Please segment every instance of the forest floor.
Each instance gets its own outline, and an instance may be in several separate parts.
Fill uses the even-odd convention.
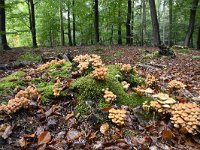
[[[79,114],[74,114],[74,108],[76,104],[76,100],[67,101],[60,100],[51,102],[46,106],[39,106],[36,110],[31,108],[27,111],[23,110],[14,116],[6,118],[2,115],[0,115],[0,135],[4,135],[4,139],[0,137],[0,149],[21,149],[20,146],[26,149],[36,149],[40,150],[45,149],[55,150],[76,149],[105,149],[109,150],[116,149],[161,150],[196,150],[200,149],[200,139],[199,134],[195,136],[184,132],[174,128],[167,117],[157,117],[149,115],[139,107],[135,108],[139,115],[133,113],[131,117],[130,126],[120,127],[116,126],[109,122],[110,128],[107,134],[103,134],[98,130],[102,124],[92,115],[80,117]],[[30,53],[36,56],[41,56],[41,61],[38,57],[38,61],[27,65],[22,68],[13,68],[0,70],[0,79],[16,71],[34,67],[42,63],[42,59],[57,58],[58,54],[70,52],[72,56],[83,54],[96,54],[100,56],[105,64],[113,64],[117,63],[130,64],[136,67],[139,75],[145,77],[149,74],[156,77],[156,82],[159,87],[159,91],[164,91],[169,94],[167,83],[172,80],[177,80],[187,85],[185,90],[174,95],[180,102],[188,101],[195,97],[200,96],[200,51],[184,49],[176,49],[176,58],[173,59],[168,57],[158,57],[156,54],[157,48],[151,47],[106,46],[101,46],[97,47],[93,46],[76,46],[78,47],[50,48],[39,48],[34,50],[27,48],[18,48],[4,52],[0,51],[0,64],[10,64],[17,61],[33,61],[29,53]],[[2,126],[7,124],[6,130]],[[141,115],[143,112],[146,116]],[[90,111],[93,113],[94,109]]]

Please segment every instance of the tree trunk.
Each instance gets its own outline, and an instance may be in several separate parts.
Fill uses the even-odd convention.
[[[121,25],[122,27],[121,18],[121,1],[119,1],[118,4],[118,44],[121,45],[122,43],[122,28]]]
[[[113,43],[113,37],[114,31],[113,24],[111,27],[111,31],[110,44],[111,46]]]
[[[131,42],[133,45],[133,36],[134,34],[133,35],[134,23],[134,19],[135,11],[134,13],[135,7],[134,9],[135,2],[134,1],[136,0],[133,0],[132,5],[132,11],[131,24],[131,31],[132,35]]]
[[[197,44],[197,49],[199,49],[200,51],[200,27],[199,25],[198,31]]]
[[[128,10],[127,14],[126,29],[126,44],[131,45],[131,37],[132,39],[131,34],[131,20],[132,6],[131,7],[132,3],[131,0],[128,0]]]
[[[62,10],[63,12],[62,4],[61,0],[60,1],[60,36],[61,42],[61,46],[64,46],[65,44],[64,30],[63,19],[63,14]]]
[[[156,12],[155,1],[153,0],[149,0],[150,9],[152,24],[153,32],[154,44],[155,46],[159,46],[161,43],[160,37],[159,26]]]
[[[76,23],[75,14],[75,0],[72,1],[73,9],[73,16],[72,14],[73,18],[73,45],[76,46],[76,29],[75,26],[76,28],[75,24],[76,26],[75,21]]]
[[[68,18],[68,34],[69,46],[72,46],[72,42],[71,31],[71,26],[70,13],[70,7],[68,3],[68,8],[67,12],[68,16],[67,14]]]
[[[172,10],[173,4],[173,0],[169,0],[169,34],[168,45],[171,46],[172,46],[172,27],[173,29],[172,22]]]
[[[99,43],[100,40],[99,35],[99,15],[98,4],[98,0],[94,0],[94,21],[95,35],[96,43]]]
[[[0,51],[1,49],[5,50],[9,50],[10,48],[7,43],[6,32],[6,22],[5,7],[5,0],[0,0]]]
[[[142,21],[141,25],[142,23],[141,32],[141,44],[143,47],[144,43],[144,40],[146,32],[146,1],[144,0],[142,0]]]
[[[33,48],[36,48],[37,46],[36,35],[35,20],[35,11],[34,4],[34,0],[28,0],[29,14],[30,27],[32,38],[32,44]]]
[[[195,21],[196,11],[198,4],[199,0],[193,0],[192,7],[190,11],[190,16],[188,30],[186,34],[184,42],[184,46],[189,46],[190,41],[194,30]]]

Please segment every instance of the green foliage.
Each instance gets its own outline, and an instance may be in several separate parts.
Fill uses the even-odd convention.
[[[193,59],[200,59],[200,56],[196,55],[198,56],[192,56]]]
[[[27,52],[23,54],[18,58],[18,61],[30,61],[41,62],[42,60],[41,56],[39,55],[37,55],[31,52]]]
[[[79,113],[82,115],[86,115],[87,114],[89,109],[88,105],[85,105],[87,104],[83,101],[79,101],[81,102],[75,107],[75,112],[76,114]]]
[[[18,71],[13,73],[12,74],[5,77],[1,79],[0,80],[0,91],[3,91],[7,89],[9,90],[13,90],[16,86],[24,85],[27,84],[23,81],[19,79],[24,76],[26,73],[22,71]]]
[[[186,48],[182,49],[177,50],[182,53],[189,53],[189,49],[184,49]]]

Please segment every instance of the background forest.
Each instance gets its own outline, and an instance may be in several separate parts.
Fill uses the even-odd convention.
[[[6,20],[6,32],[8,44],[11,47],[21,47],[25,46],[32,47],[37,47],[37,45],[50,47],[62,45],[91,45],[97,43],[107,45],[118,44],[141,45],[139,46],[147,45],[151,46],[154,44],[153,39],[153,33],[150,9],[154,9],[149,4],[152,0],[148,1],[144,0],[99,0],[37,0],[5,0]],[[198,4],[198,0],[155,0],[155,4],[157,12],[157,16],[159,27],[161,43],[165,43],[167,45],[183,45],[195,48],[199,47],[198,41],[200,32],[200,10]],[[191,31],[189,38],[189,42],[184,42],[189,31]]]

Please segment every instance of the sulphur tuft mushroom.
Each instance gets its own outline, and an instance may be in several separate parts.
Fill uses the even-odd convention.
[[[145,84],[147,85],[151,85],[155,83],[156,79],[155,76],[148,74],[145,80]]]
[[[93,72],[92,70],[92,74],[93,78],[94,78],[98,80],[105,80],[107,75],[107,68],[103,67],[99,67],[101,68],[96,68]]]
[[[60,96],[60,92],[61,92],[63,88],[62,89],[63,85],[63,81],[62,83],[59,78],[58,78],[56,82],[53,86],[54,97],[55,96],[57,96],[55,97]]]
[[[181,82],[176,80],[173,80],[168,83],[168,87],[171,89],[183,89],[187,86]]]
[[[112,120],[112,122],[120,126],[125,124],[125,122],[129,113],[130,112],[124,109],[116,109],[112,108],[109,110],[109,114],[108,118]]]
[[[125,81],[122,81],[121,83],[124,89],[127,90],[129,89],[130,85],[131,84]]]
[[[108,88],[104,90],[103,88],[104,94],[104,96],[103,96],[106,102],[111,103],[116,100],[117,96],[111,91],[110,92]]]
[[[132,66],[129,64],[124,64],[122,65],[120,70],[123,72],[128,73],[130,73],[132,69]]]
[[[189,132],[187,133],[195,134],[199,131],[200,127],[200,107],[195,103],[181,103],[173,105],[171,112],[171,116],[172,116],[170,119],[172,123],[173,123],[175,128],[184,128]]]

